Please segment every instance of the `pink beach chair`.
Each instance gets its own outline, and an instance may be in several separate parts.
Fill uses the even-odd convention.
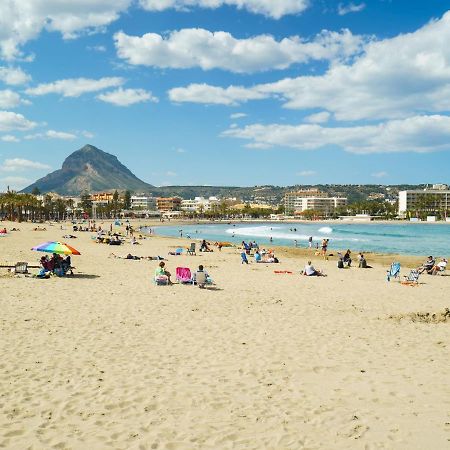
[[[191,272],[189,268],[181,267],[177,267],[176,270],[176,279],[181,283],[192,283],[192,276]]]

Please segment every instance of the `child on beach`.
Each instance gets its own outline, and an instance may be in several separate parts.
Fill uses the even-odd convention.
[[[160,261],[159,265],[155,271],[155,278],[162,276],[166,276],[168,280],[168,284],[170,285],[174,284],[173,283],[170,278],[171,277],[171,273],[166,270],[164,261]]]

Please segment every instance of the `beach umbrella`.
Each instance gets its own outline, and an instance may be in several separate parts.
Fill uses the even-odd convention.
[[[80,255],[80,252],[67,244],[53,241],[49,241],[37,246],[32,248],[32,250],[45,252],[50,253],[62,254],[69,255]]]

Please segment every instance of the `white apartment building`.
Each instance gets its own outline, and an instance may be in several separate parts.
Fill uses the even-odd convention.
[[[219,199],[216,197],[209,197],[207,200],[203,197],[196,197],[193,199],[183,199],[181,202],[181,210],[187,212],[203,212],[211,210],[212,206],[219,204]]]
[[[156,210],[156,198],[142,195],[134,195],[136,196],[131,196],[131,209],[144,210]]]
[[[437,211],[450,211],[450,191],[447,185],[439,184],[427,189],[421,190],[407,190],[399,192],[399,201],[398,205],[399,211],[399,216],[405,217],[407,210],[414,213],[419,212],[428,212],[433,213]]]
[[[347,198],[343,197],[328,197],[326,193],[316,190],[304,190],[306,191],[301,191],[286,193],[284,200],[286,214],[299,214],[307,210],[312,210],[317,211],[323,215],[328,216],[334,212],[335,208],[345,206],[347,205]]]

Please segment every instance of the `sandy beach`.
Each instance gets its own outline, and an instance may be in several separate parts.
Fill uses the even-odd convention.
[[[335,257],[327,261],[312,257],[315,266],[324,270],[328,277],[304,277],[299,274],[307,259],[306,252],[279,252],[281,264],[241,264],[239,250],[232,248],[189,256],[168,256],[168,252],[191,241],[150,236],[136,245],[110,246],[93,242],[91,233],[84,232],[67,241],[82,253],[72,258],[75,276],[42,280],[23,276],[13,277],[0,268],[0,449],[135,449],[144,450],[247,449],[295,450],[300,449],[444,449],[450,448],[450,384],[448,380],[450,322],[416,321],[408,314],[420,312],[439,313],[449,307],[450,277],[423,275],[417,288],[386,281],[386,270],[392,257],[369,260],[373,269],[337,269]],[[30,250],[34,245],[72,233],[70,225],[44,225],[47,231],[31,231],[35,224],[1,223],[21,230],[0,238],[0,262],[37,264],[41,254]],[[165,256],[168,270],[174,273],[177,266],[195,268],[202,263],[216,282],[215,290],[202,290],[193,285],[155,286],[152,281],[157,261],[108,258],[112,251],[117,255]],[[276,274],[273,270],[287,270],[294,274]]]

